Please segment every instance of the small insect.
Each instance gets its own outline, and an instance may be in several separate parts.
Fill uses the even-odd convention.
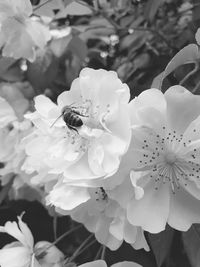
[[[62,117],[67,126],[70,130],[73,130],[77,132],[78,134],[78,132],[77,128],[81,127],[83,124],[83,122],[80,116],[82,117],[86,117],[88,116],[84,115],[77,110],[76,110],[77,108],[70,105],[69,106],[65,106],[62,110],[61,114],[51,126],[52,127],[58,120],[58,119]]]

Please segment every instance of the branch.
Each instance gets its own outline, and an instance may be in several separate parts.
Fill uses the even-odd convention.
[[[38,256],[41,255],[50,248],[56,244],[64,238],[75,231],[82,227],[84,225],[79,225],[77,226],[72,229],[71,229],[63,234],[59,237],[52,243],[47,247],[46,247],[42,250],[39,252]]]
[[[104,260],[105,259],[106,247],[104,244],[102,248],[101,259]]]
[[[193,90],[190,91],[193,93],[195,93],[200,87],[200,79],[196,85]]]
[[[84,247],[87,243],[94,235],[92,234],[90,234],[81,245],[77,248],[73,254],[68,260],[67,263],[68,261],[68,263],[73,261],[79,254],[82,249],[83,247],[84,249]]]
[[[197,72],[199,68],[199,65],[196,61],[194,69],[190,72],[181,80],[179,84],[182,85],[193,75]]]

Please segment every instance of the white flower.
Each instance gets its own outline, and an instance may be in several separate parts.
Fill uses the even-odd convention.
[[[15,177],[12,189],[17,190],[21,187],[26,183],[29,183],[30,178],[21,170],[21,166],[25,158],[25,152],[24,148],[21,143],[21,140],[28,134],[32,131],[32,123],[28,120],[22,120],[22,110],[24,111],[24,107],[28,108],[27,107],[27,103],[23,106],[21,111],[19,107],[18,112],[12,108],[6,100],[0,97],[0,158],[0,165],[1,185],[6,185],[14,175]],[[8,93],[13,91],[8,90],[7,93],[4,90],[6,98],[12,103],[12,98],[10,93]],[[15,99],[15,103],[25,103],[22,101],[19,100],[24,98],[17,97]],[[0,94],[4,91],[0,90]],[[20,114],[20,119],[18,116],[19,112]]]
[[[35,254],[35,256],[38,260],[41,266],[42,267],[64,267],[64,255],[57,247],[53,245],[49,242],[45,241],[41,241],[37,242],[34,248]],[[44,249],[46,251],[43,253]]]
[[[30,0],[0,0],[0,47],[2,50],[2,55],[6,57],[12,57],[17,59],[23,57],[21,58],[26,58],[32,62],[35,58],[35,48],[38,47],[42,50],[46,44],[50,39],[50,34],[47,28],[37,21],[31,19],[30,17],[32,13],[32,6]]]
[[[10,161],[13,156],[14,152],[14,148],[16,144],[17,140],[17,136],[16,131],[13,130],[14,128],[13,124],[18,120],[13,109],[12,108],[5,99],[4,99],[0,97],[0,161],[4,168],[4,164]],[[2,168],[0,171],[2,172]]]
[[[12,222],[8,221],[5,225],[0,227],[0,232],[9,234],[13,237],[19,241],[17,241],[3,247],[0,251],[0,266],[3,267],[62,267],[63,265],[64,257],[63,253],[50,243],[46,241],[39,241],[34,247],[34,240],[31,232],[27,225],[22,221],[21,217],[18,217],[18,225],[16,222]]]
[[[81,71],[79,78],[75,79],[71,86],[71,90],[63,93],[57,98],[57,105],[45,96],[40,95],[35,98],[35,104],[36,112],[27,116],[34,123],[38,130],[30,138],[30,142],[26,145],[26,150],[28,157],[23,168],[31,170],[31,164],[35,165],[39,164],[42,172],[44,170],[50,174],[63,174],[66,180],[72,180],[76,182],[84,180],[90,180],[103,177],[107,177],[113,174],[118,168],[121,156],[126,152],[131,138],[130,122],[128,108],[128,103],[130,95],[128,86],[121,83],[114,71],[96,70],[86,68]],[[77,112],[77,117],[82,121],[83,125],[72,129],[70,124],[65,122],[61,115],[64,107],[66,106]],[[40,174],[40,167],[33,167],[32,171],[36,170]]]
[[[60,181],[50,192],[47,198],[47,204],[51,204],[55,205],[56,211],[64,215],[69,214],[72,218],[72,219],[84,224],[85,227],[90,231],[94,233],[97,240],[108,247],[112,250],[118,249],[124,240],[128,243],[132,245],[135,249],[139,249],[143,248],[149,250],[148,244],[147,244],[142,230],[140,227],[136,227],[130,224],[127,220],[126,212],[116,201],[109,198],[109,190],[105,190],[103,187],[93,188],[89,188],[64,184]]]
[[[18,240],[18,241],[5,246],[5,247],[0,250],[0,265],[3,267],[40,267],[40,265],[36,259],[34,253],[33,249],[34,243],[33,237],[29,229],[26,224],[22,221],[20,217],[18,217],[18,226],[16,222],[8,222],[2,227],[1,225],[0,230],[0,231],[8,234],[12,236]]]
[[[132,117],[133,131],[132,142],[129,149],[129,166],[127,166],[127,177],[131,180],[133,187],[132,191],[136,191],[135,196],[128,201],[127,212],[128,219],[131,224],[140,226],[145,230],[154,233],[164,230],[167,222],[172,227],[179,230],[184,231],[188,230],[192,223],[200,223],[200,117],[200,96],[194,95],[181,86],[173,86],[167,90],[165,94],[156,89],[151,89],[143,92],[139,97],[134,99],[130,104],[130,113]],[[121,194],[127,194],[124,190]]]
[[[103,260],[98,260],[90,262],[89,262],[79,265],[79,267],[107,267],[107,265],[105,261]],[[134,262],[124,261],[123,262],[119,262],[112,265],[110,266],[113,267],[142,267],[142,266]]]
[[[29,102],[24,96],[21,91],[23,86],[23,84],[21,83],[17,83],[13,84],[9,83],[0,83],[0,96],[6,100],[10,105],[14,111],[19,121],[23,121],[24,119],[24,114],[29,108]],[[27,91],[29,90],[28,86],[27,88],[26,86]]]

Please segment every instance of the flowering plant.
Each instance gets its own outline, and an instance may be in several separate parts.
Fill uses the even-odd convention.
[[[0,209],[1,213],[0,232],[2,239],[0,250],[0,267],[107,267],[133,267],[170,266],[195,267],[199,267],[200,201],[200,131],[199,60],[200,30],[189,26],[200,15],[195,13],[197,4],[190,1],[155,1],[149,0],[123,1],[51,0],[0,0]],[[177,251],[181,256],[177,259],[175,255]],[[195,38],[197,43],[190,43]],[[169,22],[164,21],[167,16]],[[17,221],[10,221],[17,217]]]

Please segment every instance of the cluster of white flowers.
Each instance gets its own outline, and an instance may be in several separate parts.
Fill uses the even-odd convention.
[[[97,70],[85,68],[72,83],[70,90],[59,94],[56,104],[45,95],[37,95],[34,100],[34,112],[21,92],[9,84],[0,84],[0,185],[11,187],[10,197],[19,198],[25,188],[30,187],[39,194],[41,203],[49,207],[53,207],[55,212],[60,215],[69,215],[74,220],[82,224],[95,235],[96,239],[111,250],[117,250],[124,241],[131,245],[134,249],[144,249],[149,252],[149,247],[143,232],[158,233],[164,230],[167,224],[180,231],[187,231],[193,223],[200,223],[200,96],[192,93],[180,85],[172,86],[164,93],[154,87],[145,91],[131,101],[129,87],[120,81],[115,71]],[[23,58],[34,61],[37,47],[42,50],[50,39],[50,32],[41,20],[33,16],[33,9],[30,1],[0,0],[0,48],[4,57]],[[66,267],[64,254],[52,244],[45,241],[35,244],[31,232],[20,216],[17,222],[7,222],[4,226],[0,226],[0,232],[8,234],[18,240],[0,249],[0,267]],[[81,265],[79,267],[107,267],[106,263],[101,260]],[[134,262],[121,262],[112,267],[140,267]],[[196,38],[199,45],[199,34]]]
[[[0,118],[1,122],[1,165],[2,182],[9,182],[8,174],[13,173],[21,180],[20,186],[26,184],[42,190],[46,205],[54,206],[58,214],[69,215],[75,220],[84,224],[87,229],[95,234],[98,241],[115,251],[125,241],[137,249],[143,248],[149,250],[142,230],[152,233],[157,233],[164,230],[167,223],[173,228],[183,231],[188,230],[192,223],[200,223],[200,104],[200,96],[194,95],[180,85],[169,88],[164,95],[159,89],[148,89],[130,102],[130,94],[128,86],[120,81],[115,72],[85,68],[81,72],[79,78],[75,79],[70,90],[62,93],[58,98],[57,105],[44,95],[40,95],[35,98],[35,113],[26,113],[24,121],[19,121],[14,111],[5,99],[1,98]]]
[[[35,98],[35,112],[26,114],[23,122],[18,119],[15,112],[5,99],[1,98],[0,118],[1,122],[1,172],[3,184],[9,182],[8,174],[12,173],[21,179],[21,187],[25,183],[42,190],[47,205],[52,205],[58,213],[71,216],[75,220],[84,224],[89,231],[94,232],[98,241],[113,250],[118,249],[124,240],[137,249],[149,249],[142,230],[157,233],[164,230],[167,223],[172,227],[179,230],[186,231],[192,224],[200,222],[200,115],[200,96],[194,95],[184,88],[178,85],[170,88],[164,94],[157,89],[148,89],[131,101],[129,88],[119,80],[115,72],[85,68],[81,72],[79,77],[73,82],[70,90],[63,93],[57,98],[57,105],[44,95],[40,95]]]
[[[139,248],[149,249],[142,234],[141,228],[152,233],[157,233],[165,229],[166,223],[176,229],[185,231],[194,223],[200,222],[199,200],[200,196],[200,154],[200,96],[194,95],[179,85],[169,88],[164,95],[159,89],[148,89],[131,101],[128,87],[120,81],[115,73],[111,71],[87,69],[81,70],[80,77],[73,82],[70,90],[61,94],[57,100],[57,105],[48,98],[41,95],[35,98],[35,112],[26,116],[35,126],[33,131],[24,139],[25,149],[27,156],[21,169],[31,175],[31,183],[39,187],[44,186],[47,204],[55,206],[57,212],[71,215],[73,219],[83,223],[90,231],[94,232],[98,240],[112,249],[117,249],[123,240]],[[139,246],[138,241],[144,240]]]

